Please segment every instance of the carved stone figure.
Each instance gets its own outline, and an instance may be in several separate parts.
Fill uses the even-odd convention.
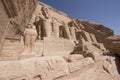
[[[71,40],[76,41],[76,34],[75,34],[77,29],[75,28],[77,27],[70,27],[69,30],[70,28]]]
[[[43,19],[43,26],[45,33],[45,37],[51,37],[52,33],[52,30],[51,19]]]
[[[45,37],[51,37],[52,33],[52,26],[51,22],[52,22],[50,14],[48,10],[48,8],[44,7],[41,8],[42,14],[44,17],[43,21],[43,25],[45,32]]]
[[[71,21],[69,25],[68,23],[69,27],[71,36],[71,40],[76,41],[76,34],[77,30],[80,30],[79,26],[76,25],[74,21]]]
[[[36,16],[34,24],[36,26],[37,34],[38,34],[37,39],[43,39],[44,34],[43,27],[43,20],[40,16]]]
[[[50,16],[50,15],[49,11],[47,7],[43,7],[41,8],[42,14],[47,20]]]
[[[29,24],[25,30],[24,33],[24,53],[23,51],[22,55],[30,55],[34,54],[33,50],[35,41],[37,37],[37,34],[35,26],[31,24]]]
[[[90,21],[73,19],[73,18],[64,13],[44,4],[45,3],[38,2],[38,0],[0,0],[0,80],[120,80],[120,36],[117,36],[113,35],[113,31],[110,29],[100,24],[94,23]],[[21,34],[22,36],[24,32],[24,43],[25,49],[23,46],[23,41],[21,38]],[[44,37],[48,37],[43,40],[35,40],[38,36],[38,39],[42,39]],[[21,49],[25,50],[20,54]],[[107,45],[105,49],[103,43]],[[33,23],[26,26],[25,25],[29,23]],[[70,25],[66,24],[70,21]],[[54,38],[50,37],[52,36],[56,36]],[[107,51],[106,48],[110,49]],[[62,37],[63,38],[58,38],[58,37]],[[76,33],[77,31],[77,35],[76,37]],[[102,43],[98,43],[100,42],[104,42]],[[51,13],[52,15],[49,14]],[[77,42],[76,40],[77,37]],[[35,42],[35,47],[34,45]]]
[[[72,26],[78,28],[76,29],[81,30],[80,26],[78,25],[74,19],[72,19],[69,23],[68,21],[68,26]]]
[[[60,27],[60,35],[62,35],[62,37],[69,39],[71,39],[69,28],[67,25],[67,23],[66,25],[64,21],[63,23]]]
[[[54,37],[59,38],[59,25],[58,25],[56,20],[52,18],[52,28],[54,35]]]
[[[20,25],[13,20],[11,20],[9,25],[7,29],[7,34],[6,38],[11,39],[15,39],[20,40],[20,35],[22,34],[22,30],[20,29]]]

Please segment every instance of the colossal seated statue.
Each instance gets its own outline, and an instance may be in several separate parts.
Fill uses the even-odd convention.
[[[68,23],[68,24],[71,36],[71,40],[76,41],[77,39],[77,34],[75,34],[79,31],[81,31],[81,29],[79,25],[73,20],[69,22]]]
[[[50,14],[48,8],[44,7],[41,8],[42,14],[44,16],[43,21],[43,26],[45,33],[45,37],[51,37],[52,33],[52,22]]]
[[[60,37],[63,37],[67,39],[71,39],[69,28],[67,24],[66,25],[64,21],[63,23],[60,27]]]
[[[44,35],[43,24],[43,20],[40,16],[36,16],[35,21],[33,24],[36,26],[37,34],[37,36],[38,34],[37,39],[43,39],[43,38],[45,34]]]

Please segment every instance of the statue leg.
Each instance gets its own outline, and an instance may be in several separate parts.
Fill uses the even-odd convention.
[[[66,34],[65,35],[67,36],[64,36],[68,39],[71,39],[69,28],[65,28],[65,32]]]
[[[45,21],[44,24],[45,36],[46,37],[51,37],[52,29],[52,28],[51,24],[47,21]]]
[[[20,54],[23,55],[28,55],[30,51],[29,44],[30,46],[30,37],[31,36],[27,35],[24,37],[24,49],[22,53]]]
[[[58,26],[54,26],[54,36],[57,38],[59,38],[59,27]]]
[[[40,39],[40,25],[38,25],[36,26],[37,34],[38,34],[37,39]]]

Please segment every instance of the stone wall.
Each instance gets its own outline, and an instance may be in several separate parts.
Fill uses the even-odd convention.
[[[1,0],[0,3],[0,47],[4,46],[3,47],[3,48],[0,54],[0,80],[104,80],[102,79],[109,80],[119,80],[119,66],[119,59],[109,52],[105,52],[107,51],[103,44],[104,43],[98,43],[104,41],[105,38],[111,35],[113,35],[113,31],[110,29],[102,25],[88,21],[80,20],[76,20],[68,16],[64,13],[57,10],[39,1],[37,5],[37,0]],[[24,29],[26,30],[28,23],[33,24],[31,25],[36,27],[34,27],[35,36],[31,36],[32,32],[29,32],[29,34],[27,34],[27,39],[29,43],[29,44],[24,43],[25,38],[24,40],[25,35],[23,35]],[[113,43],[118,45],[113,47],[117,47],[117,51],[118,49],[119,51],[119,38],[113,36],[107,39],[110,40],[111,45]],[[26,48],[27,47],[25,46],[30,47],[27,53],[23,54]],[[36,34],[38,34],[36,40]],[[33,28],[29,29],[30,28],[27,29],[32,30]],[[32,39],[34,38],[35,40]],[[4,45],[3,44],[4,41]]]
[[[4,42],[5,37],[6,38],[13,39],[20,39],[20,36],[24,30],[24,29],[29,22],[31,18],[32,14],[33,13],[37,3],[37,0],[1,0],[0,3],[0,31],[1,29],[0,34],[0,46],[1,50]]]
[[[61,57],[57,56],[53,57],[48,57],[40,58],[38,57],[29,59],[25,59],[17,61],[0,62],[0,80],[52,80],[61,76],[65,76],[65,75],[69,74],[69,72],[66,61]]]
[[[45,56],[63,56],[68,55],[72,52],[73,52],[75,44],[73,44],[75,43],[71,41],[63,38],[45,38],[44,41],[44,51],[43,51]]]
[[[116,54],[120,55],[120,35],[115,35],[113,36],[107,37],[105,41],[105,47],[107,48],[112,52]]]
[[[85,66],[90,65],[88,64],[93,64],[94,62],[92,58],[86,58],[80,61],[80,60],[75,61],[77,62],[69,62],[71,63],[66,62],[66,61],[63,57],[59,56],[54,56],[50,57],[38,57],[27,59],[18,60],[12,61],[1,61],[0,64],[0,80],[55,80],[61,77],[66,76],[73,72],[82,68]]]
[[[74,19],[68,16],[64,13],[57,10],[39,1],[37,5],[36,1],[24,1],[18,0],[17,2],[13,2],[14,6],[16,6],[15,11],[17,14],[13,17],[8,26],[8,28],[7,30],[5,44],[3,48],[2,54],[6,56],[16,55],[20,55],[21,53],[24,49],[24,39],[22,39],[22,35],[24,31],[24,29],[27,25],[27,23],[30,23],[36,26],[36,30],[38,34],[37,39],[35,43],[35,54],[44,55],[48,56],[49,55],[67,55],[71,53],[73,53],[75,45],[80,42],[81,42],[82,39],[88,42],[90,42],[90,44],[95,43],[97,44],[96,36],[91,32],[95,32],[90,28],[90,33],[86,26],[82,22],[81,25]],[[16,48],[12,48],[15,44]],[[9,42],[9,47],[7,43]],[[35,5],[36,3],[36,8],[35,9]],[[96,32],[98,31],[94,29]],[[40,42],[42,39],[42,43]],[[21,3],[25,2],[24,3],[24,4]],[[11,44],[15,43],[14,44],[14,45]],[[23,11],[24,10],[26,11]],[[30,14],[27,14],[28,13]],[[7,41],[8,39],[8,42]]]
[[[9,17],[6,13],[5,6],[4,8],[3,0],[1,0],[0,3],[0,50],[2,48],[5,36],[7,27],[8,26],[9,18]]]

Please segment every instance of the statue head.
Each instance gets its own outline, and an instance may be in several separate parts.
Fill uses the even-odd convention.
[[[50,15],[49,11],[47,7],[43,7],[41,8],[42,14],[47,20],[50,16]]]
[[[74,20],[70,20],[72,21],[68,22],[68,26],[71,27],[75,27],[75,23]]]

